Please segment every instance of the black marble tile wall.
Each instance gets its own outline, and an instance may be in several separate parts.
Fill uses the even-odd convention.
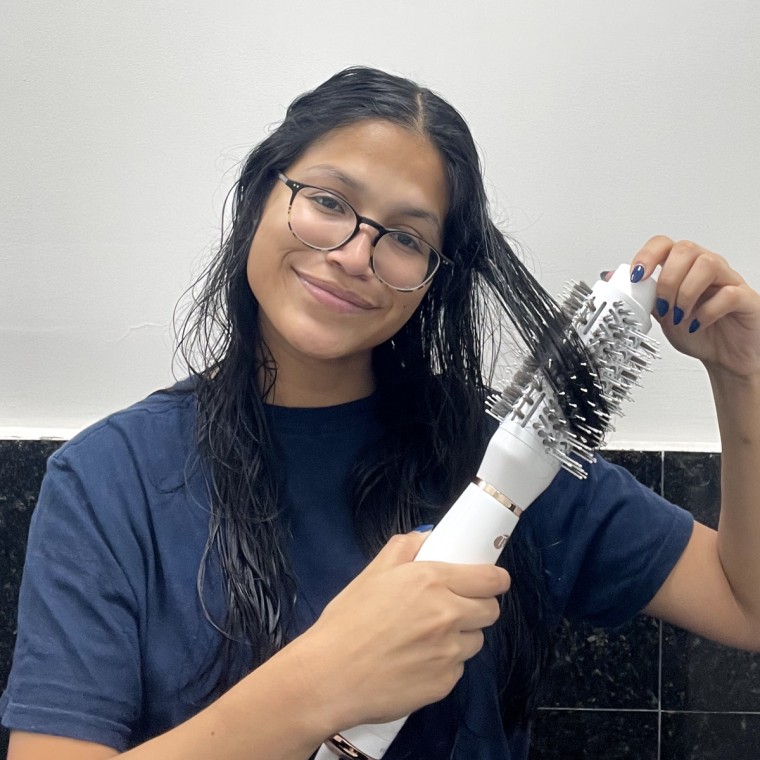
[[[746,760],[760,760],[760,655],[736,651],[641,616],[616,631],[604,631],[577,624],[564,624],[556,640],[556,665],[533,729],[531,760]],[[0,441],[0,689],[5,683],[10,667],[15,631],[16,604],[28,525],[48,455],[60,444],[42,441]],[[630,470],[642,482],[693,512],[698,519],[712,525],[716,524],[720,497],[720,458],[718,454],[608,451],[604,456]],[[0,757],[6,756],[7,732],[0,728]]]
[[[760,655],[726,648],[682,630],[641,616],[617,631],[600,631],[584,625],[565,623],[559,633],[555,648],[556,662],[548,692],[533,728],[531,760],[609,760],[616,757],[631,760],[760,760]],[[716,527],[720,503],[720,455],[713,453],[608,451],[604,456],[631,471],[637,478],[672,501],[690,510],[700,522]]]
[[[61,442],[39,441],[0,441],[0,689],[4,688],[10,668],[16,630],[16,609],[29,523],[44,472],[47,457],[59,446]],[[8,736],[6,730],[0,726],[0,757],[6,757]]]

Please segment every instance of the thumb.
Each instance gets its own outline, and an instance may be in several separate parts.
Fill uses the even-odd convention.
[[[376,567],[380,569],[386,569],[398,565],[413,561],[433,527],[425,525],[405,534],[393,535],[386,544],[375,557],[368,567]]]

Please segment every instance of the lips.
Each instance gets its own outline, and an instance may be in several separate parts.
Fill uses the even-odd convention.
[[[305,286],[317,299],[330,305],[339,307],[342,303],[349,307],[355,307],[356,309],[369,310],[376,308],[375,304],[368,301],[352,291],[347,290],[332,282],[327,281],[296,271],[296,274]]]

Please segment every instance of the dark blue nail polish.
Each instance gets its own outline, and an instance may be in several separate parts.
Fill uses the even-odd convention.
[[[655,306],[657,314],[661,317],[665,316],[669,309],[669,305],[668,301],[662,298],[657,298],[656,301]]]
[[[414,532],[427,532],[432,530],[434,526],[431,524],[425,524],[419,526],[414,529]]]
[[[645,269],[643,265],[637,265],[632,271],[630,278],[632,283],[637,283],[644,277]]]
[[[688,329],[688,333],[693,333],[697,331],[700,327],[700,323],[697,319],[693,319]]]
[[[673,325],[679,325],[684,317],[684,311],[680,308],[674,305],[673,312]]]

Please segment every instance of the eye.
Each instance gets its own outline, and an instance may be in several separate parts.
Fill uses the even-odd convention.
[[[302,194],[315,210],[323,213],[332,215],[351,216],[352,214],[349,206],[336,195],[315,188],[313,189],[305,189]]]
[[[401,231],[395,231],[387,234],[397,248],[408,253],[418,254],[423,255],[427,254],[429,250],[429,246],[420,239],[408,233]]]

